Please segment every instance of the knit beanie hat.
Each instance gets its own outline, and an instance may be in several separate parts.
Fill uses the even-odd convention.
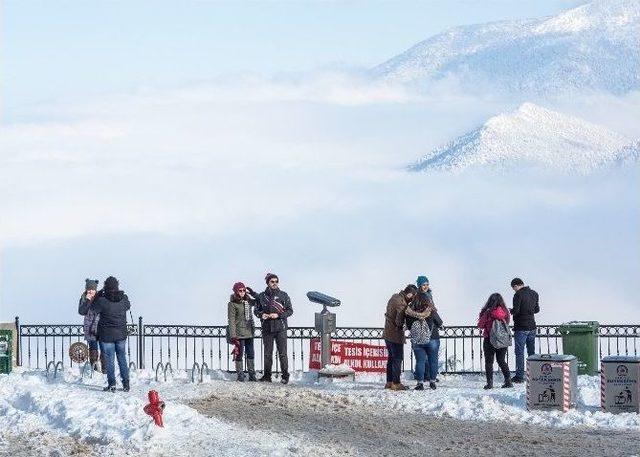
[[[417,287],[421,287],[424,284],[429,284],[429,281],[427,277],[425,276],[418,276],[416,283]]]
[[[265,282],[268,284],[270,280],[276,278],[274,279],[279,279],[277,275],[272,273],[267,273],[265,277]]]
[[[94,279],[90,279],[89,278],[85,279],[85,290],[97,290],[98,285],[99,281]]]
[[[237,294],[240,289],[246,289],[245,285],[241,282],[238,282],[233,285],[233,292]]]
[[[115,277],[111,276],[105,280],[104,285],[104,289],[107,290],[117,291],[119,286],[118,280]]]

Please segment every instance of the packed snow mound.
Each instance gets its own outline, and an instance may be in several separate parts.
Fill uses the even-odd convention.
[[[452,79],[467,89],[491,88],[506,92],[519,92],[553,94],[586,90],[603,91],[620,94],[640,88],[640,0],[598,0],[562,13],[556,16],[539,19],[508,21],[457,27],[418,43],[407,51],[372,69],[373,76],[390,82],[415,83],[426,86],[439,80]]]
[[[633,142],[624,136],[601,126],[593,124],[578,118],[550,110],[531,103],[524,103],[516,111],[492,117],[481,127],[457,138],[449,143],[436,149],[409,168],[415,171],[437,170],[458,171],[472,167],[485,167],[497,170],[503,170],[519,167],[531,167],[576,174],[587,174],[612,165],[623,163],[635,163],[639,156],[639,142]]]

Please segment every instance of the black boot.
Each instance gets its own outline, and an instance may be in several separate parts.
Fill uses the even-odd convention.
[[[424,390],[424,386],[422,382],[418,382],[415,388],[413,389],[416,390]]]
[[[253,382],[257,381],[256,377],[254,361],[253,359],[247,359],[248,379],[249,381]]]
[[[436,390],[437,387],[435,381],[430,381],[429,386],[431,390]]]
[[[286,385],[287,384],[288,384],[290,376],[288,372],[283,372],[282,375],[281,379],[281,383]]]
[[[260,382],[272,382],[271,374],[264,373],[262,377],[257,380]]]
[[[130,384],[128,379],[122,381],[123,387],[123,391],[125,392],[129,392],[130,390]]]
[[[486,379],[487,383],[484,387],[485,390],[492,389],[493,387],[493,371],[489,369],[487,369],[486,372]]]
[[[112,393],[116,391],[116,386],[114,385],[110,385],[108,386],[103,388],[103,391],[106,392],[112,392]]]

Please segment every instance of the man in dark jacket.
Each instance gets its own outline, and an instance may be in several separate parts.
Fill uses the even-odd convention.
[[[400,377],[404,351],[404,344],[406,340],[404,331],[405,313],[409,303],[417,293],[417,287],[411,284],[405,287],[405,289],[393,295],[388,302],[385,314],[385,324],[383,335],[388,352],[385,389],[400,390],[409,389],[400,382]]]
[[[513,307],[510,311],[513,316],[514,332],[514,337],[515,343],[514,348],[516,359],[516,372],[511,382],[520,383],[524,382],[524,349],[526,345],[528,355],[535,354],[535,347],[536,325],[534,314],[539,313],[539,296],[535,291],[524,285],[523,279],[515,278],[511,282],[511,286],[515,293],[513,297]]]
[[[263,376],[258,380],[264,382],[271,382],[273,357],[273,351],[274,339],[277,347],[282,374],[281,382],[286,385],[289,380],[287,346],[287,318],[293,314],[291,301],[287,293],[279,289],[279,277],[272,273],[268,273],[265,278],[267,285],[266,290],[259,294],[254,313],[261,321],[264,350],[264,369]]]
[[[120,290],[117,279],[111,276],[104,281],[104,289],[99,292],[91,305],[93,311],[100,314],[97,333],[101,351],[105,356],[105,360],[107,367],[107,376],[108,386],[103,389],[107,391],[115,392],[116,388],[115,369],[115,358],[117,357],[124,392],[129,390],[129,371],[125,352],[128,333],[126,312],[130,309],[130,303],[126,294]]]

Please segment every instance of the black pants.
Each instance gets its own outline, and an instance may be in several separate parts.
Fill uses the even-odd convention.
[[[400,383],[400,378],[404,352],[404,344],[396,343],[386,340],[385,341],[388,353],[386,372],[386,378],[387,382]]]
[[[282,374],[288,374],[287,340],[287,333],[286,329],[278,332],[263,332],[262,336],[264,347],[264,374],[270,376],[272,372],[273,354],[274,338],[278,351],[281,370]]]
[[[493,380],[493,368],[494,358],[497,359],[497,362],[503,374],[505,382],[510,378],[510,374],[508,365],[506,361],[507,348],[496,349],[491,343],[489,338],[485,337],[483,342],[483,346],[485,361],[485,368],[487,383],[492,384]]]

